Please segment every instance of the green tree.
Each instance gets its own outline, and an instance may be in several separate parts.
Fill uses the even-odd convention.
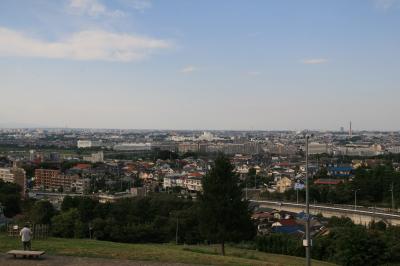
[[[331,233],[334,240],[334,244],[332,248],[334,249],[333,256],[333,261],[341,265],[351,266],[356,265],[380,265],[384,262],[386,253],[387,247],[380,235],[373,231],[368,231],[365,227],[359,226],[352,227],[347,227],[337,228]]]
[[[49,201],[45,200],[36,201],[32,208],[30,213],[30,217],[33,223],[38,224],[50,224],[51,222],[52,217],[54,216],[56,211],[54,207]]]
[[[53,217],[52,222],[52,232],[54,236],[60,237],[71,238],[75,236],[75,226],[78,221],[78,223],[80,222],[79,218],[79,213],[77,209],[71,209],[65,212],[64,212],[59,215]]]
[[[75,197],[67,196],[66,197],[65,196],[61,205],[61,211],[66,211],[72,208],[77,208],[79,203],[79,198]]]
[[[251,188],[252,183],[253,185],[254,183],[254,188],[256,188],[257,184],[257,176],[256,169],[252,167],[253,168],[250,168],[247,175],[247,179],[246,181]]]
[[[233,167],[228,158],[220,154],[215,161],[215,164],[207,175],[202,179],[203,193],[200,197],[199,207],[200,229],[202,233],[208,240],[215,241],[221,244],[221,253],[225,256],[225,241],[232,241],[245,240],[254,236],[254,227],[251,221],[247,201],[242,200],[242,191],[238,184],[239,180],[238,176],[233,172]]]
[[[12,217],[21,212],[21,188],[19,185],[12,183],[4,182],[0,179],[0,203],[4,208],[4,215],[7,217]]]

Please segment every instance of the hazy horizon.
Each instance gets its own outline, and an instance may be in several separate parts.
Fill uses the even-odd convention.
[[[277,131],[291,131],[295,132],[308,131],[333,132],[341,132],[341,128],[335,129],[318,129],[314,128],[292,129],[279,128],[263,129],[256,129],[258,128],[248,129],[245,128],[241,129],[234,129],[222,128],[218,129],[214,128],[179,128],[181,129],[173,128],[123,128],[101,127],[85,127],[51,126],[47,126],[27,124],[21,124],[17,123],[13,124],[5,124],[0,123],[0,129],[54,129],[77,130],[127,130],[150,131],[204,131],[202,132],[211,131],[249,131],[247,132],[255,131],[253,132],[260,131],[272,132]],[[396,132],[400,130],[371,129],[356,129],[352,128],[353,133],[368,131],[373,132]],[[343,133],[348,133],[349,129],[345,127]]]
[[[400,83],[400,0],[336,1],[280,1],[231,1],[91,0],[25,1],[5,0],[0,2],[0,90],[2,97],[0,108],[0,124],[25,124],[49,127],[90,128],[170,129],[175,130],[294,130],[313,129],[338,131],[343,126],[347,132],[349,121],[353,121],[353,130],[400,131],[399,111]]]

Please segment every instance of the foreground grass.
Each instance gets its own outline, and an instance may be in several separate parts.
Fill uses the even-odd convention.
[[[103,241],[75,239],[50,238],[46,240],[37,240],[32,242],[32,248],[36,250],[45,250],[47,254],[56,255],[90,257],[102,258],[125,259],[143,261],[172,262],[181,263],[211,265],[283,265],[305,265],[304,258],[293,257],[273,254],[269,254],[261,252],[230,247],[226,248],[226,256],[220,256],[218,253],[218,246],[179,246],[171,244],[132,244],[118,243]],[[3,253],[12,249],[20,249],[21,245],[18,238],[9,237],[0,233],[0,251]],[[312,265],[333,265],[325,262],[314,261]]]

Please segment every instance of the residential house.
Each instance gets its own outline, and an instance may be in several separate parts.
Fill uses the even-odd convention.
[[[286,177],[282,177],[281,179],[276,182],[276,186],[277,192],[282,193],[283,193],[288,190],[292,188],[294,184],[292,180],[290,178]]]

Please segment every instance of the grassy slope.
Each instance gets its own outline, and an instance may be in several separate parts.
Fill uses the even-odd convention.
[[[110,258],[127,259],[143,261],[176,262],[193,264],[218,265],[300,265],[304,265],[304,259],[295,257],[271,254],[249,250],[227,247],[227,254],[225,257],[215,254],[219,251],[217,246],[178,246],[171,244],[129,244],[90,240],[50,238],[46,240],[34,241],[32,244],[34,250],[45,250],[48,254],[57,255]],[[8,237],[1,233],[0,238],[0,252],[5,252],[12,249],[20,249],[20,244],[19,239]],[[312,265],[332,265],[332,264],[316,261]]]

